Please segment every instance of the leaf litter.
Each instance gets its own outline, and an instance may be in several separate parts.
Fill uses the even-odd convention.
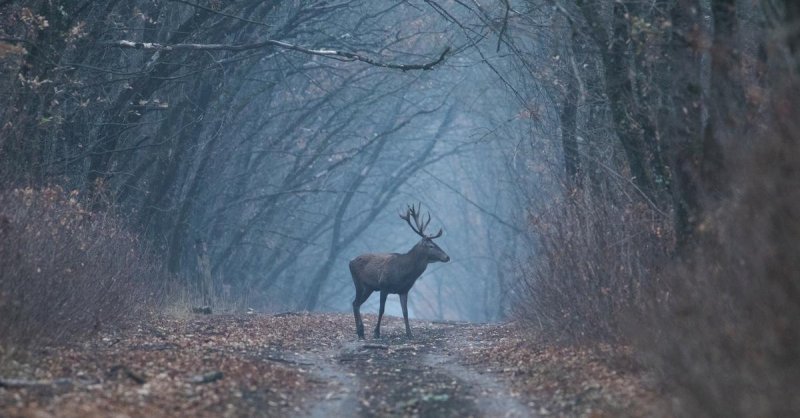
[[[626,350],[575,349],[534,343],[513,325],[487,325],[413,321],[414,339],[406,339],[401,318],[385,317],[382,340],[356,341],[351,314],[268,314],[173,316],[156,316],[130,329],[105,332],[80,345],[41,348],[20,360],[4,360],[0,367],[0,416],[72,417],[273,416],[519,416],[659,416],[664,402],[638,370],[610,360]],[[375,315],[365,315],[365,321],[374,324]]]

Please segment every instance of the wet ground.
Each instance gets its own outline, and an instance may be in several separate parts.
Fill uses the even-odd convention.
[[[314,362],[330,383],[328,391],[320,402],[311,411],[311,416],[326,417],[333,411],[349,411],[354,416],[370,417],[380,416],[465,417],[524,417],[533,416],[528,407],[520,403],[510,388],[492,375],[464,365],[457,352],[474,329],[476,325],[416,322],[413,339],[408,339],[400,327],[384,333],[384,337],[378,340],[350,341]]]

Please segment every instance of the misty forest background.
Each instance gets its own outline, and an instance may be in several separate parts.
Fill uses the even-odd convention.
[[[800,383],[800,176],[797,108],[800,42],[800,3],[792,0],[422,0],[256,1],[200,0],[0,1],[0,339],[8,343],[71,340],[155,307],[208,305],[222,311],[349,311],[353,292],[346,261],[365,251],[407,251],[417,238],[396,214],[409,203],[421,202],[445,234],[437,241],[454,261],[431,266],[409,297],[412,317],[475,321],[514,320],[548,342],[634,344],[647,366],[700,411],[732,410],[748,416],[800,412],[800,400],[793,393]],[[375,297],[362,310],[377,310]]]

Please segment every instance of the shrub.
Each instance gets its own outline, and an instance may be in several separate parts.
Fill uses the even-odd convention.
[[[531,257],[519,283],[518,299],[514,305],[516,317],[536,330],[546,339],[572,343],[592,341],[612,341],[620,338],[623,323],[631,309],[640,305],[655,266],[667,255],[672,239],[668,219],[643,201],[634,198],[636,190],[625,195],[617,190],[604,190],[593,194],[585,191],[572,194],[537,216],[532,223],[536,237],[535,255]]]
[[[797,393],[800,383],[800,226],[800,147],[797,127],[784,124],[779,133],[755,142],[755,149],[737,150],[742,154],[730,156],[730,166],[737,169],[731,173],[731,195],[712,210],[702,225],[697,247],[662,275],[662,289],[642,317],[646,318],[632,333],[638,337],[641,351],[671,389],[681,400],[679,414],[690,416],[800,416],[800,398]]]
[[[77,191],[67,193],[57,186],[37,190],[29,188],[0,192],[0,345],[8,347],[23,346],[35,343],[61,343],[75,340],[106,325],[119,324],[142,313],[154,299],[153,284],[158,273],[155,261],[143,248],[136,235],[127,232],[118,220],[107,213],[94,213],[86,210],[79,200]]]

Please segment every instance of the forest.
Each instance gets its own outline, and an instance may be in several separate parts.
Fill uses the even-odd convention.
[[[800,414],[800,133],[800,2],[789,0],[0,0],[0,416],[318,416],[335,411],[346,416],[795,416]],[[407,253],[419,240],[406,209],[417,206],[450,262],[430,264],[407,296],[413,339],[404,335],[400,305],[390,294],[382,340],[357,341],[350,260],[364,253]],[[374,325],[381,298],[374,295],[360,308],[368,325]],[[512,394],[487,401],[486,391]]]

